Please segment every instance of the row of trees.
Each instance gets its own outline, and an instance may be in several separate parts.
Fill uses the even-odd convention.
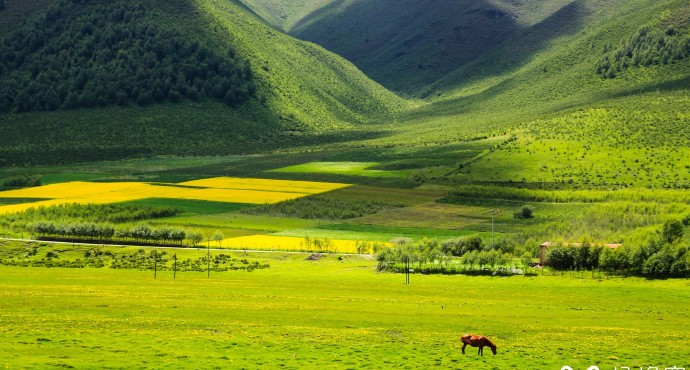
[[[665,222],[662,228],[656,236],[643,243],[626,245],[613,249],[584,243],[579,246],[559,245],[549,248],[548,263],[551,268],[562,271],[567,270],[593,270],[598,269],[612,273],[628,275],[638,275],[652,277],[690,277],[690,253],[688,253],[688,247],[682,244],[685,225],[679,220],[670,220]]]
[[[615,51],[601,59],[596,68],[596,72],[606,78],[615,78],[617,74],[628,68],[632,67],[669,64],[687,58],[690,54],[690,34],[683,34],[673,26],[669,26],[665,29],[652,29],[647,26],[642,26],[635,35],[624,41]],[[608,52],[609,46],[604,51]]]
[[[2,258],[0,258],[0,265],[23,267],[96,268],[127,269],[169,271],[174,269],[179,272],[190,271],[212,271],[217,272],[233,270],[242,270],[251,271],[270,267],[270,265],[251,260],[235,258],[227,254],[207,255],[193,259],[191,258],[179,259],[165,251],[157,250],[147,251],[140,249],[133,253],[128,253],[128,249],[115,251],[94,248],[84,251],[83,258],[75,258],[73,254],[63,255],[61,251],[48,247],[33,247],[28,253],[24,245],[16,246],[8,245]],[[50,249],[44,255],[37,252],[44,248]]]
[[[514,268],[520,266],[526,270],[532,260],[532,254],[515,248],[515,245],[505,240],[501,240],[493,246],[484,244],[478,235],[451,239],[441,242],[435,239],[426,238],[416,242],[408,238],[396,238],[391,241],[395,246],[391,248],[382,250],[377,256],[377,270],[384,271],[403,272],[409,265],[416,270],[425,273],[489,272],[510,273],[515,272]]]
[[[558,246],[551,249],[548,258],[549,266],[556,270],[563,271],[601,270],[611,273],[625,275],[636,275],[652,277],[690,277],[690,254],[687,247],[651,243],[643,246],[625,246],[615,249],[592,246]]]
[[[144,224],[140,224],[133,227],[117,227],[111,224],[87,223],[56,223],[43,221],[35,223],[30,230],[35,233],[41,238],[47,238],[65,240],[77,240],[94,241],[99,243],[116,242],[131,244],[142,244],[175,245],[181,246],[185,244],[192,247],[197,247],[205,238],[203,234],[195,230],[185,230],[181,228],[164,227],[160,228],[155,228]],[[206,240],[215,242],[219,247],[224,237],[221,232],[216,231]]]
[[[238,57],[231,47],[224,53],[203,45],[178,31],[165,27],[156,11],[143,3],[135,4],[123,0],[82,4],[62,0],[55,3],[45,14],[7,34],[0,42],[0,111],[41,111],[135,103],[143,106],[156,102],[202,99],[206,97],[222,101],[229,105],[240,104],[255,94],[255,86],[249,65]]]
[[[384,244],[375,242],[365,241],[356,241],[355,246],[356,250],[358,254],[365,254],[378,253],[386,248]]]
[[[0,225],[7,226],[14,228],[21,228],[40,221],[58,222],[63,223],[83,222],[104,223],[118,223],[147,220],[174,216],[180,212],[178,209],[171,207],[153,207],[133,205],[115,204],[104,204],[100,205],[94,204],[67,203],[58,205],[33,207],[19,213],[8,214],[0,216]]]
[[[584,242],[578,245],[564,244],[548,247],[547,267],[557,271],[602,271],[614,274],[654,277],[690,277],[690,250],[683,242],[684,229],[687,225],[683,220],[671,219],[664,223],[662,227],[643,242],[637,241],[615,248]],[[447,273],[468,272],[515,273],[517,268],[528,272],[533,263],[537,250],[529,250],[524,246],[519,246],[509,240],[499,239],[493,246],[484,243],[477,235],[450,239],[440,242],[434,239],[424,239],[415,242],[408,238],[397,238],[391,241],[396,246],[381,251],[377,256],[377,267],[379,271],[403,272],[408,267],[424,273]]]
[[[0,185],[0,190],[15,189],[30,187],[41,186],[41,176],[15,176],[4,179]]]

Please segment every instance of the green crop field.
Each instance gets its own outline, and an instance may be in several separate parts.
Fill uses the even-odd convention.
[[[72,269],[0,266],[0,341],[0,365],[11,368],[77,367],[274,368],[478,368],[559,369],[566,364],[576,369],[597,365],[603,368],[689,366],[685,342],[689,336],[687,299],[689,288],[687,280],[646,280],[634,278],[579,278],[567,276],[497,277],[453,275],[411,275],[411,285],[404,285],[404,275],[375,272],[375,261],[353,256],[326,255],[320,261],[306,261],[308,254],[257,253],[230,253],[238,258],[257,259],[271,267],[254,271],[202,272],[185,272],[159,271],[154,281],[153,271],[117,270],[106,268]],[[461,355],[459,336],[467,332],[484,333],[498,344],[498,355],[477,356],[476,349],[468,348],[466,355]],[[185,251],[185,256],[203,256],[206,251]]]

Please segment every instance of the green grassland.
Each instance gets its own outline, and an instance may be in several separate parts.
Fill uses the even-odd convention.
[[[171,271],[159,271],[154,281],[152,271],[97,269],[65,269],[0,267],[2,321],[0,327],[2,365],[6,367],[172,367],[183,368],[216,367],[249,368],[282,366],[288,368],[533,368],[590,367],[688,366],[684,339],[688,337],[687,280],[602,279],[574,278],[568,276],[498,277],[473,277],[454,275],[413,275],[409,286],[401,275],[374,272],[375,262],[353,256],[327,256],[318,261],[306,261],[307,254],[262,253],[258,254],[231,253],[233,257],[255,259],[271,265],[267,270],[215,272],[178,272],[175,280]],[[498,344],[498,354],[480,357],[472,347],[462,356],[458,337],[468,331],[487,335]],[[190,250],[176,252],[199,257],[207,252]]]
[[[340,189],[323,194],[324,197],[328,198],[344,200],[355,199],[366,201],[370,201],[394,204],[401,203],[410,206],[424,203],[433,202],[445,194],[445,191],[421,189],[411,189],[389,188],[361,185],[358,185]]]
[[[491,232],[479,232],[472,230],[464,230],[436,228],[432,229],[420,227],[388,226],[376,224],[327,224],[316,227],[299,229],[292,229],[276,233],[274,235],[284,236],[301,237],[339,239],[378,242],[388,242],[397,238],[409,238],[414,241],[418,241],[427,238],[433,238],[439,240],[444,240],[459,237],[473,235],[478,235],[488,241],[491,239]],[[495,236],[499,237],[504,234],[496,232]]]
[[[198,227],[218,228],[220,227],[251,230],[255,233],[282,231],[288,229],[311,227],[323,222],[319,220],[308,220],[296,218],[284,217],[274,217],[258,215],[249,215],[236,212],[223,213],[207,215],[201,214],[177,217],[158,221],[159,224],[172,225],[182,225]]]
[[[690,184],[690,174],[685,130],[688,126],[687,108],[690,103],[687,95],[657,94],[642,98],[638,97],[628,98],[624,106],[597,107],[557,117],[533,121],[514,133],[518,139],[497,150],[485,159],[464,167],[456,177],[458,181],[471,177],[472,181],[503,182],[508,181],[524,181],[540,183],[562,183],[584,187],[687,188]]]
[[[313,162],[304,164],[282,168],[273,171],[279,172],[296,173],[315,173],[338,174],[369,177],[409,177],[410,171],[386,171],[371,169],[380,163],[374,162]]]

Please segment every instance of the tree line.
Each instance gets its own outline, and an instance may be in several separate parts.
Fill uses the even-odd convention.
[[[169,271],[174,269],[178,272],[193,271],[200,272],[210,270],[216,272],[244,270],[250,272],[256,269],[270,268],[270,264],[263,264],[258,261],[253,260],[234,258],[228,254],[206,255],[201,257],[179,259],[165,251],[155,250],[146,251],[141,248],[129,254],[129,249],[121,250],[109,250],[105,248],[95,248],[91,247],[83,251],[83,257],[76,258],[72,255],[63,255],[63,252],[79,252],[83,247],[77,246],[72,250],[59,250],[52,247],[40,247],[35,245],[27,250],[25,245],[11,245],[5,245],[5,253],[0,258],[0,265],[22,267],[78,268],[100,268]]]
[[[174,216],[181,211],[171,207],[154,207],[120,204],[105,204],[101,205],[70,203],[57,205],[33,207],[19,213],[0,215],[0,225],[12,229],[24,229],[39,221],[46,221],[52,223],[60,223],[65,224],[89,222],[94,223],[119,223],[161,218]]]
[[[624,275],[634,275],[652,277],[690,277],[690,254],[687,247],[682,241],[685,225],[679,220],[668,220],[657,234],[645,242],[625,245],[615,249],[606,248],[585,243],[580,246],[559,245],[549,248],[548,259],[549,266],[556,270],[563,271],[575,271],[600,269],[610,273]]]
[[[157,11],[145,2],[111,1],[79,1],[59,0],[42,15],[24,23],[0,40],[0,111],[11,112],[45,111],[135,103],[139,105],[146,105],[158,102],[176,102],[182,99],[196,100],[210,98],[232,105],[242,103],[254,95],[256,89],[248,62],[239,58],[230,46],[224,53],[209,47],[164,25]]]
[[[182,246],[184,241],[187,240],[195,245],[201,241],[202,237],[197,238],[194,232],[189,232],[179,228],[164,227],[160,228],[153,228],[147,225],[142,224],[131,227],[117,227],[111,224],[87,223],[67,223],[37,222],[32,226],[31,231],[37,234],[41,238],[68,240],[91,241],[100,243],[113,242],[121,242],[131,244],[149,244],[172,245]]]
[[[493,246],[485,244],[481,237],[474,235],[449,239],[444,241],[426,238],[415,242],[408,238],[398,238],[391,240],[395,247],[383,250],[377,256],[377,270],[382,271],[403,272],[408,266],[417,272],[426,273],[494,273],[509,274],[517,272],[517,267],[521,267],[525,270],[529,267],[533,258],[533,254],[521,248],[516,248],[515,244],[505,239],[499,239]]]
[[[406,238],[397,238],[391,241],[395,247],[381,250],[377,257],[377,270],[382,271],[403,272],[409,267],[420,273],[486,273],[501,274],[524,273],[536,266],[535,259],[538,250],[524,246],[520,246],[508,239],[498,239],[494,245],[487,244],[477,235],[441,240],[427,238],[417,241]],[[555,271],[598,271],[616,275],[628,275],[658,278],[676,277],[683,278],[690,277],[690,251],[683,239],[685,224],[680,220],[672,219],[665,222],[662,227],[644,242],[632,242],[614,249],[585,241],[579,245],[559,244],[549,247],[546,259],[546,266],[540,266]]]
[[[610,52],[611,46],[607,45],[604,50],[605,56],[597,63],[596,72],[606,78],[615,78],[617,74],[632,67],[671,64],[684,59],[690,56],[690,35],[671,25],[664,29],[658,28],[654,29],[647,26],[641,27],[636,34],[623,41],[619,47]]]
[[[31,187],[41,186],[41,176],[23,176],[15,176],[4,179],[0,185],[0,190],[18,189],[22,188]]]

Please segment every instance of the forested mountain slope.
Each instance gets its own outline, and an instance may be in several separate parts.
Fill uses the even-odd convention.
[[[0,25],[12,25],[0,29],[0,156],[2,164],[22,164],[97,159],[153,154],[213,154],[263,149],[255,144],[262,143],[267,148],[303,142],[306,134],[322,132],[384,117],[403,106],[400,99],[369,79],[343,59],[314,45],[296,40],[273,29],[239,3],[196,0],[146,1],[60,0],[42,3],[30,9],[18,0],[6,0],[6,8],[0,12]],[[303,133],[293,141],[295,132]]]

